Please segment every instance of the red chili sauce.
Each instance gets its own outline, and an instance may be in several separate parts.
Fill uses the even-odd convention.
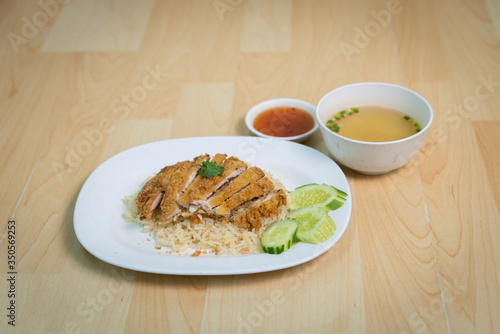
[[[253,125],[256,130],[264,134],[277,137],[290,137],[300,135],[309,131],[314,128],[314,119],[308,112],[294,107],[277,107],[265,111],[256,116]]]

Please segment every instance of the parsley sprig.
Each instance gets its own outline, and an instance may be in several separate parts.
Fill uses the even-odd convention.
[[[200,166],[200,172],[202,177],[211,178],[212,178],[223,173],[224,169],[224,167],[219,165],[215,162],[205,161],[204,160]]]

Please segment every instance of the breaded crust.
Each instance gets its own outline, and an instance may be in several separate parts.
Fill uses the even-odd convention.
[[[287,204],[287,197],[285,191],[278,189],[261,201],[257,201],[254,205],[249,206],[240,212],[235,214],[230,220],[232,222],[236,225],[249,229],[253,229],[254,228],[258,230],[262,225],[262,220],[265,218],[270,218],[278,216],[281,207]]]
[[[217,194],[211,198],[208,202],[209,207],[213,208],[220,205],[227,199],[250,184],[262,178],[265,174],[260,168],[256,167],[249,168],[237,177],[226,187]]]
[[[230,197],[221,204],[216,210],[216,215],[226,215],[230,214],[232,210],[248,201],[266,194],[270,191],[274,189],[274,185],[272,181],[267,178],[261,178]]]
[[[235,157],[229,157],[225,154],[216,154],[209,160],[216,163],[224,168],[222,174],[211,178],[203,177],[199,171],[202,162],[211,158],[207,153],[193,159],[179,162],[161,169],[155,176],[145,183],[136,198],[136,205],[140,219],[159,219],[158,224],[163,225],[173,223],[180,218],[201,217],[206,217],[234,224],[249,229],[260,229],[263,219],[277,217],[287,200],[286,192],[282,189],[277,189],[275,183],[258,167],[248,167],[247,163]]]

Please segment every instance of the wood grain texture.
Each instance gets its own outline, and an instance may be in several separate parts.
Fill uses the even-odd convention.
[[[477,140],[481,155],[491,187],[491,191],[493,191],[497,208],[500,212],[500,175],[498,172],[500,168],[500,148],[495,144],[500,142],[500,133],[498,129],[500,122],[496,121],[493,122],[489,121],[476,121],[472,123]]]
[[[234,96],[234,83],[207,83],[205,84],[186,84],[182,86],[176,115],[174,120],[175,124],[184,124],[184,127],[176,127],[173,131],[173,136],[178,137],[192,137],[203,136],[224,135],[230,132],[232,125],[229,121],[231,118]]]
[[[252,0],[244,2],[244,11],[243,24],[240,42],[240,51],[245,52],[290,52],[292,21],[292,1],[288,0],[275,0],[271,1],[259,0]]]
[[[154,1],[150,0],[140,2],[125,0],[118,0],[102,2],[98,1],[87,1],[73,0],[61,6],[57,1],[41,2],[47,4],[41,8],[46,14],[48,20],[53,17],[57,16],[50,32],[41,47],[41,52],[132,52],[139,49]]]
[[[134,291],[131,302],[142,306],[145,300],[152,301],[147,306],[147,312],[139,312],[139,308],[136,308],[134,314],[129,315],[125,324],[125,333],[133,333],[142,332],[146,330],[156,332],[181,333],[199,333],[203,321],[205,301],[207,290],[207,277],[201,277],[169,276],[156,275],[138,274],[137,282]]]
[[[0,185],[0,230],[0,303],[3,309],[0,333],[128,333],[147,332],[180,333],[496,333],[500,327],[500,185],[499,172],[500,80],[500,8],[497,1],[405,1],[368,0],[360,2],[316,0],[174,1],[60,1],[0,1],[0,115]],[[434,109],[434,121],[417,156],[408,165],[387,175],[363,176],[343,167],[353,195],[353,211],[347,231],[334,247],[313,261],[280,271],[249,275],[198,277],[155,275],[121,269],[96,259],[79,244],[73,228],[73,212],[78,193],[89,174],[106,159],[130,147],[153,141],[182,137],[251,134],[244,124],[245,112],[256,103],[273,97],[295,97],[315,103],[326,93],[340,85],[362,81],[382,81],[404,85],[425,97]],[[16,220],[16,327],[9,326],[6,309],[11,300],[7,258],[7,225],[10,218]],[[303,143],[329,155],[319,132]]]

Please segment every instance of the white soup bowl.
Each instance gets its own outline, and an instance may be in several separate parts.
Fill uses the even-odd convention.
[[[316,117],[326,146],[334,160],[347,167],[363,174],[381,174],[389,172],[405,165],[413,158],[418,151],[433,120],[433,112],[429,103],[420,95],[404,87],[393,84],[373,82],[364,82],[343,86],[331,91],[321,98],[316,108]],[[335,112],[354,107],[366,106],[373,105],[398,110],[416,120],[422,129],[413,135],[399,140],[384,142],[369,142],[356,140],[344,137],[332,131],[326,127],[325,123]]]

